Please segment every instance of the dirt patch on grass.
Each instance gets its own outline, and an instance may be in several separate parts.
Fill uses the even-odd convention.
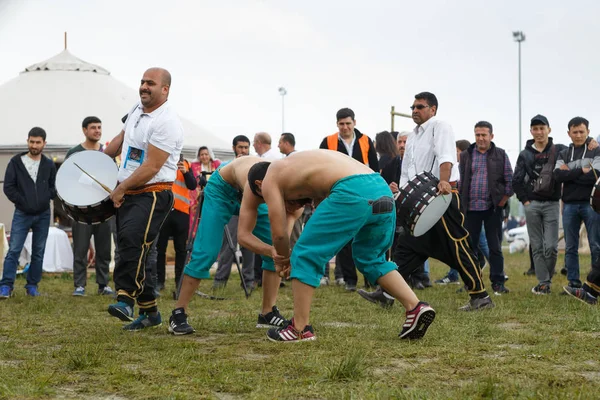
[[[524,329],[524,328],[523,324],[516,322],[504,322],[506,323],[501,323],[497,325],[499,328],[507,330],[513,330]]]
[[[481,357],[487,359],[499,359],[508,356],[509,354],[507,351],[501,350],[496,353],[490,353],[482,354]]]
[[[24,362],[21,360],[0,360],[0,366],[5,367],[18,367]]]
[[[216,392],[218,393],[214,393],[216,398],[220,400],[240,400],[245,398],[242,396],[230,393]]]
[[[271,356],[270,355],[260,354],[246,354],[241,357],[244,358],[244,359],[252,361],[263,360],[271,358]]]
[[[596,381],[600,380],[600,372],[596,371],[588,371],[584,372],[581,372],[577,374],[591,381],[598,382]]]
[[[505,349],[516,350],[520,350],[530,346],[528,345],[512,343],[508,344],[504,344],[496,346],[501,349]]]
[[[368,325],[355,323],[341,322],[334,321],[332,322],[325,322],[320,324],[320,325],[325,326],[337,328],[375,328],[375,326],[373,325]]]
[[[212,342],[218,340],[222,338],[227,335],[210,335],[208,336],[195,336],[191,339],[195,341],[195,342],[204,343]]]

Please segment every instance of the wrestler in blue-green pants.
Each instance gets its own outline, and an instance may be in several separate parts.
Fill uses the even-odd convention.
[[[233,187],[222,178],[218,170],[213,173],[204,190],[204,197],[196,236],[194,242],[190,262],[186,265],[183,273],[197,279],[210,279],[210,268],[217,259],[221,247],[224,229],[233,215],[239,215],[241,198],[239,190]],[[261,204],[258,209],[257,222],[253,234],[267,244],[272,244],[267,208],[265,204]],[[262,268],[271,271],[275,271],[273,260],[269,257],[261,256],[263,260]]]
[[[395,208],[391,191],[382,177],[376,173],[349,176],[338,181],[333,185],[329,196],[319,204],[296,243],[291,256],[291,277],[313,287],[318,287],[325,270],[325,264],[347,243],[353,238],[352,251],[356,267],[372,284],[388,273],[397,269],[396,263],[386,261],[385,253],[392,246],[395,227]]]

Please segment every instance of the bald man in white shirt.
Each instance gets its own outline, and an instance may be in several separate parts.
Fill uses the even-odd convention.
[[[253,146],[255,150],[259,157],[264,158],[269,161],[274,161],[283,158],[283,155],[276,149],[272,148],[271,144],[272,142],[271,136],[265,132],[260,132],[255,134],[253,142]]]

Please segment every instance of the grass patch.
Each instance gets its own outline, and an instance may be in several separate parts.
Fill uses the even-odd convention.
[[[535,278],[522,275],[529,265],[527,254],[505,256],[510,295],[494,296],[497,308],[477,313],[461,313],[456,310],[468,300],[465,293],[456,293],[457,285],[435,287],[417,293],[419,298],[430,303],[439,313],[423,341],[403,342],[397,336],[404,321],[404,311],[398,303],[386,311],[339,287],[333,286],[316,289],[311,320],[318,338],[315,342],[279,344],[266,340],[265,331],[254,328],[262,294],[259,289],[245,300],[236,275],[222,293],[231,300],[217,301],[195,298],[190,307],[190,323],[198,330],[194,335],[175,337],[168,334],[166,325],[144,332],[123,332],[121,322],[109,316],[106,311],[111,299],[93,294],[74,299],[72,278],[64,274],[44,277],[40,286],[42,297],[33,299],[25,297],[24,282],[20,277],[15,286],[15,297],[0,303],[0,399],[230,399],[588,399],[598,398],[600,383],[598,343],[600,339],[600,310],[559,294],[566,278],[556,275],[550,296],[535,296],[529,292],[536,283]],[[281,289],[278,304],[284,315],[290,316],[293,303],[290,286]],[[165,322],[174,304],[169,295],[174,288],[171,281],[158,303]],[[441,278],[447,271],[447,266],[432,262],[432,278]],[[582,276],[589,272],[589,256],[581,256]],[[95,293],[94,280],[88,280],[88,293]],[[207,292],[213,282],[203,282],[202,289]],[[483,270],[487,284],[489,270]]]

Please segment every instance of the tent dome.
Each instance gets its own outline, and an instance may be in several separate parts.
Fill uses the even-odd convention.
[[[29,66],[16,77],[0,86],[0,148],[14,148],[24,146],[26,142],[26,134],[33,126],[40,126],[46,130],[48,147],[53,148],[74,146],[84,140],[80,127],[84,117],[93,115],[99,117],[103,123],[103,142],[111,140],[122,128],[121,118],[128,112],[139,99],[137,91],[127,86],[111,76],[109,71],[101,67],[81,60],[66,50],[49,59]],[[231,152],[230,145],[185,118],[181,118],[185,133],[185,146],[188,154],[201,145],[206,145],[213,149],[218,157],[227,157]]]

